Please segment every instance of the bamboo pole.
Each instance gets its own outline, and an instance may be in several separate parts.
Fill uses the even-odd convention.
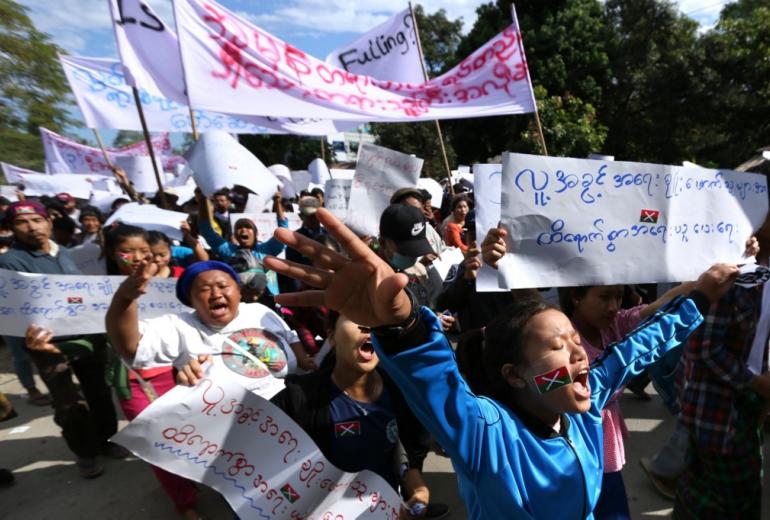
[[[115,167],[111,160],[106,150],[105,146],[101,137],[97,129],[95,128],[91,128],[92,131],[101,150],[104,158],[107,164],[111,169]]]
[[[449,182],[449,191],[451,195],[454,195],[454,191],[452,183],[451,172],[445,145],[439,121],[438,120],[434,120],[437,135],[446,171],[447,178]],[[429,78],[426,67],[417,23],[411,2],[408,2],[409,9],[415,31],[417,46],[420,58],[420,62],[425,82],[429,81]]]
[[[157,164],[156,159],[149,132],[147,126],[138,91],[136,87],[132,87],[132,91],[139,116],[145,141],[147,146],[149,155],[152,163],[154,173],[158,187],[161,206],[167,209],[167,204],[160,174]]]

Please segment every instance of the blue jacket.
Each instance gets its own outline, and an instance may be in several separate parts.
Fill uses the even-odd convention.
[[[589,381],[592,395],[590,410],[584,414],[569,414],[561,417],[567,435],[545,435],[525,416],[492,399],[474,395],[458,370],[452,350],[435,315],[425,308],[421,308],[421,320],[429,330],[427,343],[412,347],[374,336],[374,344],[383,366],[399,387],[416,415],[451,457],[470,518],[479,520],[528,519],[564,519],[593,518],[592,511],[599,497],[603,468],[603,436],[601,410],[610,399],[625,383],[667,352],[681,343],[699,326],[703,319],[693,299],[678,298],[643,323],[622,341],[611,347],[590,366]],[[697,292],[698,301],[704,297]]]
[[[213,229],[210,222],[202,218],[198,225],[199,231],[208,243],[211,248],[216,251],[220,258],[226,261],[234,256],[236,252],[240,247],[233,243],[226,240]],[[273,237],[268,240],[263,242],[256,241],[254,246],[250,249],[252,253],[259,261],[266,256],[276,256],[284,251],[285,245]],[[278,220],[278,227],[288,228],[288,219]]]

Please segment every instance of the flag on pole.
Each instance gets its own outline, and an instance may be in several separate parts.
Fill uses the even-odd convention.
[[[347,71],[381,80],[417,84],[421,84],[425,81],[422,69],[421,58],[417,43],[417,37],[410,10],[407,8],[348,44],[337,49],[327,56],[326,62]]]

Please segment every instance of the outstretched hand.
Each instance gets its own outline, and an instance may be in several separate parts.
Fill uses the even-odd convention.
[[[725,294],[730,288],[741,270],[735,265],[719,263],[713,265],[707,270],[701,274],[696,283],[694,289],[698,290],[704,294],[711,302],[715,302]]]
[[[128,300],[132,300],[137,299],[146,293],[150,279],[158,273],[159,268],[157,264],[148,260],[143,260],[135,265],[132,272],[121,284],[116,293]]]
[[[283,228],[278,228],[273,234],[278,240],[310,259],[313,267],[268,256],[264,262],[267,268],[303,282],[318,289],[280,295],[275,298],[278,303],[289,306],[324,306],[334,310],[360,325],[373,327],[396,324],[405,320],[410,314],[411,304],[408,296],[403,290],[409,280],[405,275],[395,273],[391,267],[361,241],[352,231],[325,209],[321,208],[317,212],[318,219],[328,232],[349,255],[346,257],[311,239]]]

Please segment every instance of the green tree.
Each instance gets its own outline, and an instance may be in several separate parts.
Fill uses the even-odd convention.
[[[607,133],[607,128],[596,120],[596,111],[593,106],[569,94],[562,96],[548,96],[547,91],[542,87],[535,87],[535,93],[547,148],[550,155],[559,156],[584,157],[601,150]],[[543,154],[540,139],[533,122],[527,130],[522,133],[522,140],[527,152]]]
[[[722,11],[716,26],[701,37],[699,44],[701,55],[702,92],[699,112],[702,117],[693,155],[703,164],[725,167],[734,167],[753,155],[756,149],[770,144],[770,7],[766,0],[741,0],[726,6]]]
[[[692,156],[698,117],[703,108],[699,93],[703,93],[702,77],[698,72],[698,24],[680,13],[675,5],[667,0],[608,0],[605,6],[605,22],[609,30],[608,47],[612,80],[604,89],[600,106],[600,119],[609,129],[604,151],[621,159],[665,163],[677,163]]]
[[[61,50],[49,40],[49,36],[36,29],[27,14],[26,8],[11,0],[0,0],[0,156],[5,161],[33,169],[42,169],[44,156],[40,142],[39,127],[43,126],[59,133],[66,127],[75,124],[69,115],[70,99],[69,87],[58,62],[57,55]]]
[[[435,123],[430,121],[420,123],[372,123],[371,128],[377,139],[377,144],[406,153],[414,154],[425,160],[422,175],[438,178],[446,176],[446,169]],[[461,40],[462,20],[449,20],[445,10],[441,9],[432,14],[426,15],[422,6],[417,5],[414,9],[422,45],[427,72],[430,77],[435,77],[453,66],[455,51]],[[444,142],[450,167],[456,166],[456,156],[451,139],[444,131]]]
[[[550,95],[569,100],[570,104],[597,107],[602,98],[602,93],[611,78],[606,47],[607,30],[602,17],[602,4],[597,0],[525,0],[516,3],[517,15],[533,84],[544,87]],[[453,121],[447,125],[459,160],[464,163],[484,162],[504,151],[531,151],[531,142],[527,133],[532,120],[532,115],[512,116],[470,119]],[[457,48],[456,61],[464,58],[511,24],[511,3],[506,0],[481,5],[476,11],[477,18],[472,28]],[[569,110],[563,115],[581,118],[580,111]],[[561,145],[555,145],[554,150],[559,149]],[[580,126],[578,119],[574,124]]]
[[[244,134],[239,136],[239,142],[253,153],[267,166],[274,164],[283,164],[294,170],[304,170],[312,160],[321,156],[322,141],[325,148],[326,158],[329,163],[330,151],[324,139],[291,135],[254,135]]]
[[[143,140],[143,133],[138,131],[123,130],[119,130],[115,136],[112,143],[112,148],[119,148],[130,145]]]

